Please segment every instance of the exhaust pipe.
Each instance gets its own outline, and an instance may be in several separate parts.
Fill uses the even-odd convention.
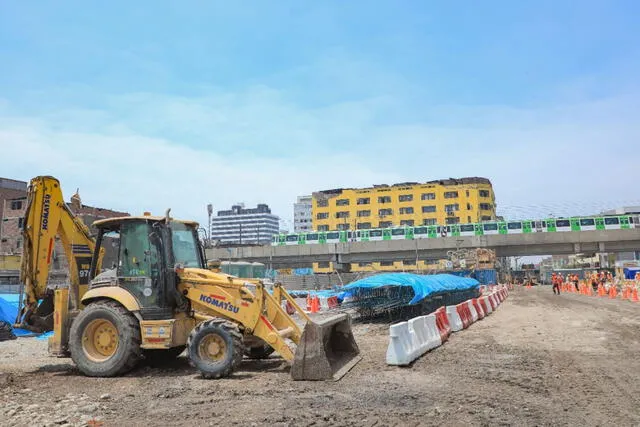
[[[305,326],[295,354],[294,360],[291,370],[291,375],[294,380],[331,380],[336,381],[340,379],[354,366],[362,359],[351,329],[351,318],[348,314],[343,313],[313,322],[308,322]]]

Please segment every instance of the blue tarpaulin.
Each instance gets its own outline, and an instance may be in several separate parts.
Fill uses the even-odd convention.
[[[341,297],[347,295],[356,293],[360,290],[393,286],[413,287],[414,295],[409,304],[413,305],[432,295],[458,291],[464,291],[478,288],[480,284],[476,279],[465,277],[460,277],[448,274],[424,275],[419,275],[408,273],[387,273],[373,276],[353,282],[341,288]]]
[[[627,280],[631,280],[635,279],[635,274],[639,272],[640,272],[640,267],[628,267],[623,269],[624,277]]]
[[[19,294],[0,294],[0,320],[8,322],[10,324],[14,324],[17,316],[19,303]],[[23,329],[13,328],[14,334],[19,337],[31,336],[38,335],[31,331]]]

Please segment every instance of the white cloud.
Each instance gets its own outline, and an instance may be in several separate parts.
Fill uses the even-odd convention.
[[[250,205],[266,201],[279,216],[290,219],[294,197],[323,189],[466,176],[487,176],[494,182],[499,205],[511,206],[513,211],[537,210],[546,216],[548,208],[561,210],[588,203],[640,199],[633,183],[640,178],[635,157],[640,136],[640,126],[634,116],[639,99],[635,94],[578,104],[520,109],[497,106],[452,106],[424,107],[421,120],[398,120],[404,110],[413,114],[421,105],[407,105],[394,98],[373,98],[330,105],[322,108],[303,107],[287,99],[282,93],[266,87],[254,87],[240,93],[211,90],[201,97],[175,97],[157,94],[135,94],[105,98],[94,109],[62,108],[39,114],[20,111],[9,102],[0,102],[1,175],[26,180],[35,175],[51,174],[61,179],[67,199],[78,186],[85,203],[140,213],[145,210],[161,213],[170,206],[176,216],[204,221],[207,203],[212,202],[216,209],[225,209],[238,200]],[[387,111],[397,120],[387,120]]]

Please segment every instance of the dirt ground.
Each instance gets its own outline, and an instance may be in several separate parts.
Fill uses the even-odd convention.
[[[103,421],[93,425],[240,425],[257,426],[364,425],[640,425],[640,304],[571,294],[553,295],[550,287],[516,290],[491,316],[454,335],[441,347],[428,353],[407,368],[390,367],[385,364],[389,325],[361,324],[355,326],[356,339],[364,355],[363,360],[340,382],[295,382],[290,379],[287,366],[277,357],[262,361],[246,361],[231,378],[220,380],[202,380],[181,356],[171,368],[163,370],[142,366],[125,377],[97,379],[80,376],[69,360],[46,357],[46,341],[27,339],[0,343],[0,425],[82,425],[94,419]]]

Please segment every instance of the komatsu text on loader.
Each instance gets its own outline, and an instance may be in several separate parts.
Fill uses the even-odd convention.
[[[186,349],[189,360],[205,378],[218,378],[230,375],[240,364],[244,355],[254,358],[267,357],[274,351],[291,363],[291,374],[294,379],[313,380],[338,379],[361,359],[351,329],[351,318],[346,314],[339,314],[314,323],[283,287],[276,284],[270,292],[262,281],[251,282],[207,269],[195,222],[175,220],[168,215],[161,217],[147,215],[105,219],[94,222],[98,237],[93,238],[85,224],[76,217],[64,201],[58,179],[43,176],[32,179],[29,186],[23,234],[24,244],[21,277],[25,292],[24,303],[16,323],[21,327],[37,331],[54,330],[49,342],[50,354],[62,357],[70,356],[83,374],[90,376],[115,376],[127,372],[141,359],[173,359]],[[52,290],[46,286],[56,239],[60,240],[69,264],[70,286]],[[303,324],[302,329],[281,306],[285,300],[294,308]]]

